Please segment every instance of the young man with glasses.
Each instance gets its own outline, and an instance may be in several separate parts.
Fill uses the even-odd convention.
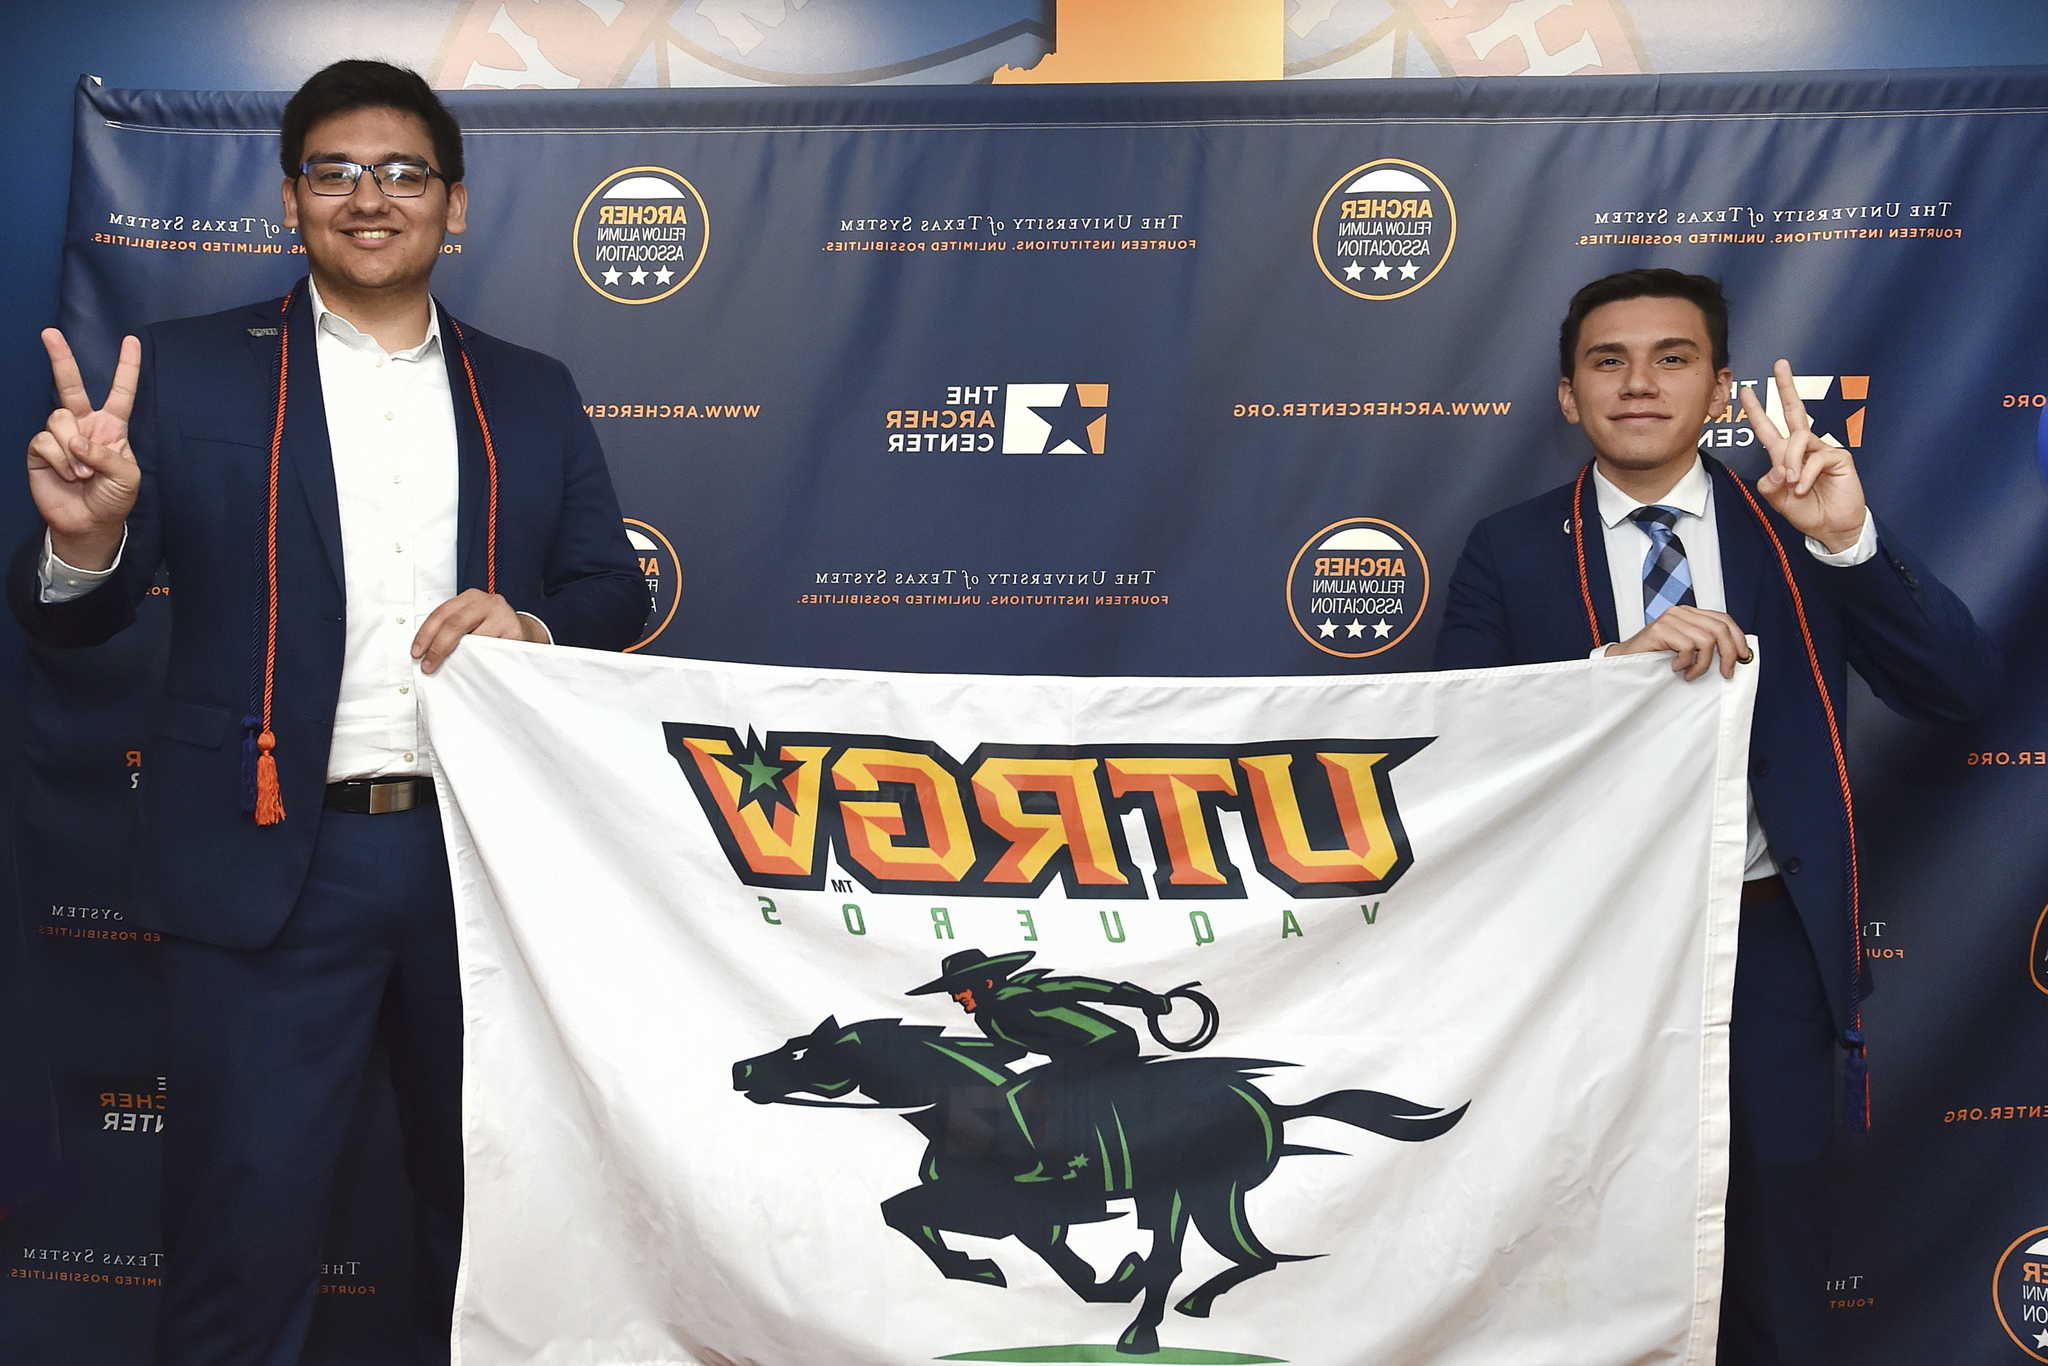
[[[459,127],[418,75],[379,62],[342,61],[313,76],[286,105],[282,133],[284,223],[300,232],[311,274],[284,299],[155,326],[124,343],[110,395],[95,409],[61,333],[45,332],[61,405],[28,448],[28,482],[46,525],[16,556],[8,578],[11,606],[31,638],[53,646],[96,644],[126,627],[161,563],[172,574],[173,622],[164,692],[152,712],[131,916],[162,934],[170,1010],[165,1068],[180,1111],[164,1135],[165,1272],[156,1361],[287,1366],[298,1359],[315,1301],[337,1165],[373,1039],[388,1041],[414,1205],[416,1360],[446,1362],[462,1200],[460,1129],[461,1011],[450,882],[414,685],[469,634],[618,650],[636,638],[648,601],[594,433],[562,365],[464,326],[435,305],[427,287],[445,235],[463,231],[467,197]]]

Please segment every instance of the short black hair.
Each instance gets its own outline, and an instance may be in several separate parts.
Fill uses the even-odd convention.
[[[324,118],[362,108],[389,108],[421,117],[430,132],[437,170],[451,186],[464,178],[461,128],[437,95],[416,72],[380,61],[349,59],[333,63],[312,76],[294,94],[285,107],[281,127],[280,165],[287,179],[296,179],[304,159],[304,141],[310,129]]]
[[[1603,305],[1641,297],[1678,298],[1695,304],[1703,315],[1711,345],[1713,367],[1717,372],[1730,366],[1728,343],[1728,305],[1720,283],[1707,276],[1683,273],[1669,268],[1640,268],[1614,273],[1583,286],[1573,295],[1559,332],[1559,355],[1561,374],[1568,379],[1574,374],[1581,327],[1586,316]]]

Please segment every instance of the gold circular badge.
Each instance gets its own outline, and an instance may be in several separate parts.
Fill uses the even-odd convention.
[[[1299,634],[1319,651],[1355,660],[1376,655],[1400,643],[1416,624],[1427,602],[1430,572],[1419,544],[1400,527],[1379,518],[1353,517],[1328,525],[1304,543],[1289,569],[1286,590],[1288,610]]]
[[[1318,265],[1329,281],[1354,298],[1394,300],[1417,291],[1432,280],[1448,259],[1456,240],[1456,211],[1449,191],[1435,174],[1419,164],[1397,158],[1382,158],[1354,167],[1332,185],[1318,208],[1312,228],[1312,248]]]
[[[636,166],[617,171],[598,184],[585,199],[572,226],[572,251],[580,274],[595,292],[614,302],[631,305],[648,304],[667,298],[686,285],[703,261],[708,239],[708,216],[702,197],[688,180],[664,167]]]
[[[671,543],[664,534],[650,523],[629,517],[624,519],[629,542],[646,582],[650,598],[650,609],[646,634],[633,644],[625,647],[625,652],[637,652],[655,640],[672,622],[680,602],[682,575],[678,559]]]

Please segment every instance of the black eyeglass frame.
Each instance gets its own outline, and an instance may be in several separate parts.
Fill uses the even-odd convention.
[[[301,162],[300,175],[308,180],[310,192],[321,197],[343,197],[355,193],[365,172],[369,173],[373,182],[381,193],[390,198],[414,198],[423,196],[431,179],[440,178],[447,184],[451,183],[445,175],[422,162],[399,161],[365,164],[337,158]],[[420,192],[416,195],[393,194],[384,182],[384,172],[396,168],[425,173]],[[349,167],[353,173],[346,189],[339,191],[322,191],[313,180],[312,168],[316,166]]]

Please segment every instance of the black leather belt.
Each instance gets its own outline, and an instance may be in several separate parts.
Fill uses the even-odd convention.
[[[1745,881],[1742,888],[1741,905],[1746,906],[1788,897],[1788,891],[1782,877],[1775,873],[1766,877]]]
[[[354,814],[380,814],[400,812],[434,802],[433,779],[426,777],[401,777],[396,778],[358,779],[330,783],[326,786],[324,804],[327,809]]]

